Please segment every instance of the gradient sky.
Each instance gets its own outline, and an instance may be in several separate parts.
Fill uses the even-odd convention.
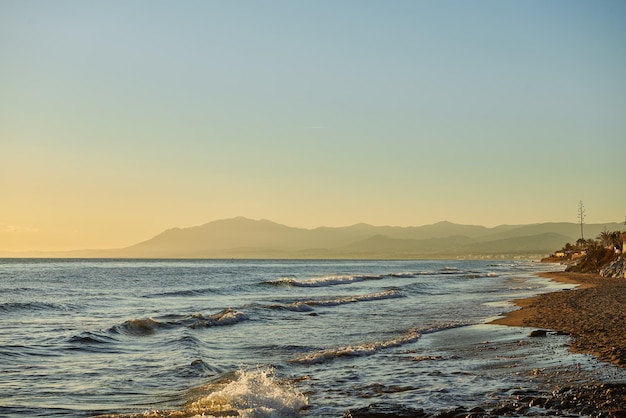
[[[624,0],[482,1],[327,1],[59,1],[0,0],[0,250],[56,250],[126,246],[149,238],[172,226],[187,227],[238,215],[301,227],[342,226],[363,222],[378,225],[416,226],[443,221],[489,226],[558,221],[577,222],[578,201],[584,201],[588,223],[623,222],[626,214],[626,7]]]

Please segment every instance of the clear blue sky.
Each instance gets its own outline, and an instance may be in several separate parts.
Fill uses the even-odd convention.
[[[0,1],[0,186],[3,194],[0,215],[0,250],[93,248],[127,246],[175,226],[190,226],[232,216],[269,219],[297,227],[339,226],[362,222],[378,225],[421,225],[442,221],[489,225],[576,220],[578,201],[584,201],[588,223],[622,222],[626,214],[626,2],[622,1],[163,1]]]

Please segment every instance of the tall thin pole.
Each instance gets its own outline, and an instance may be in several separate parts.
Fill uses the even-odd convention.
[[[578,212],[578,216],[580,223],[581,235],[581,239],[583,239],[584,241],[583,224],[584,224],[585,212],[583,204],[582,200],[581,202],[580,200]]]

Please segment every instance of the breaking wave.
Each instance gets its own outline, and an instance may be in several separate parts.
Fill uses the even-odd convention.
[[[396,289],[391,289],[386,291],[376,293],[343,297],[339,298],[311,300],[304,303],[310,306],[333,306],[366,301],[372,301],[403,297],[403,295]]]
[[[219,413],[219,416],[223,416],[224,412],[233,412],[233,416],[237,416],[249,418],[283,418],[299,416],[301,411],[307,407],[308,401],[305,396],[289,386],[278,381],[275,376],[273,368],[253,371],[240,371],[236,373],[236,378],[210,394],[190,404],[190,408],[194,413],[203,415]]]
[[[278,304],[267,306],[271,309],[282,309],[297,312],[307,312],[312,311],[314,306],[335,306],[359,302],[370,301],[374,301],[387,299],[404,297],[405,296],[396,289],[391,289],[386,291],[369,294],[331,298],[326,298],[314,299],[303,301],[299,301],[287,304]]]
[[[165,329],[183,326],[190,328],[205,328],[219,326],[233,325],[248,319],[247,315],[240,311],[231,308],[227,308],[220,312],[207,316],[198,313],[190,315],[170,316],[157,320],[152,318],[134,319],[126,321],[120,325],[116,325],[109,330],[113,333],[140,336],[152,335],[158,329]]]
[[[241,370],[203,388],[202,391],[208,394],[188,403],[182,410],[147,411],[141,414],[123,415],[101,415],[100,418],[120,418],[124,417],[129,418],[182,418],[201,417],[210,418],[214,417],[231,418],[239,417],[248,418],[295,418],[301,416],[301,412],[308,407],[308,400],[306,396],[296,390],[287,383],[276,378],[272,368],[249,371]]]
[[[464,274],[463,273],[462,277],[472,279],[490,277],[499,277],[499,274],[492,272],[468,272]]]
[[[308,364],[317,364],[343,357],[360,357],[374,354],[381,350],[400,346],[405,344],[414,342],[419,339],[420,333],[415,329],[410,329],[406,334],[398,338],[386,341],[366,343],[358,345],[341,347],[328,349],[307,354],[290,361],[293,363]]]
[[[230,308],[228,308],[220,312],[206,317],[200,314],[196,314],[191,317],[194,321],[186,325],[191,328],[206,327],[220,326],[233,325],[248,319],[247,315],[241,311]]]
[[[381,280],[385,275],[332,275],[302,280],[298,280],[294,278],[282,278],[265,283],[272,285],[279,286],[310,287],[321,287],[359,282],[369,280]]]
[[[150,335],[154,333],[156,328],[161,327],[166,327],[166,324],[155,320],[151,318],[146,318],[142,319],[133,319],[126,321],[120,325],[117,325],[111,328],[111,332],[116,333],[137,336],[143,336]]]

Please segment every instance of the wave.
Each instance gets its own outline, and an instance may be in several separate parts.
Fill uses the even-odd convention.
[[[146,298],[171,297],[189,297],[202,295],[216,292],[214,288],[201,288],[199,289],[192,289],[163,292],[153,293],[142,296]]]
[[[317,364],[343,357],[360,357],[372,355],[382,350],[395,347],[414,342],[419,339],[420,333],[414,328],[409,330],[406,334],[398,338],[386,341],[366,343],[359,345],[333,348],[311,353],[290,361],[291,363],[308,364]]]
[[[69,342],[73,344],[82,345],[106,344],[111,343],[117,341],[116,339],[110,336],[99,333],[89,332],[84,332],[78,335],[75,335],[69,338]]]
[[[312,300],[304,302],[306,304],[310,306],[334,306],[353,303],[367,301],[374,301],[395,298],[399,298],[404,296],[396,289],[391,289],[386,291],[376,293],[343,297],[339,298],[327,299]]]
[[[308,312],[312,311],[314,306],[335,306],[359,302],[370,301],[374,301],[387,299],[404,297],[405,296],[396,289],[391,289],[386,291],[375,293],[341,297],[335,298],[326,298],[314,299],[303,301],[299,301],[287,304],[281,304],[269,305],[268,308],[273,309],[282,309],[295,312]]]
[[[71,309],[69,306],[60,304],[41,302],[8,302],[4,303],[0,303],[0,312],[32,311],[53,310],[67,310]]]
[[[303,280],[299,280],[290,277],[286,278],[282,278],[264,283],[277,286],[310,287],[322,287],[336,285],[347,284],[369,280],[379,280],[385,277],[383,275],[331,275]]]
[[[189,409],[195,413],[205,415],[218,413],[221,417],[224,412],[233,412],[233,416],[237,416],[249,418],[266,417],[270,418],[291,417],[297,417],[308,405],[307,398],[293,388],[277,380],[272,368],[253,371],[240,371],[236,373],[235,378],[207,396],[192,402]]]
[[[398,273],[391,273],[387,275],[394,278],[413,278],[419,275],[422,275],[426,273],[421,272],[417,273],[409,272],[400,272]]]
[[[123,334],[135,336],[145,336],[152,335],[158,329],[165,329],[183,326],[194,329],[197,328],[204,328],[233,325],[248,319],[247,315],[240,311],[231,308],[227,308],[220,312],[207,316],[198,313],[191,315],[176,315],[164,317],[158,320],[153,318],[131,319],[119,325],[112,327],[109,331],[116,334]]]
[[[191,317],[194,321],[186,325],[191,328],[209,327],[220,326],[233,325],[248,319],[247,315],[241,311],[236,310],[231,308],[227,308],[221,312],[205,317],[200,314],[196,314]]]
[[[490,277],[499,277],[499,274],[494,272],[471,272],[471,271],[462,275],[463,278],[467,278],[472,279]]]
[[[446,267],[438,271],[404,271],[379,274],[366,275],[360,274],[345,274],[331,275],[301,280],[294,277],[285,277],[274,280],[264,282],[262,283],[277,286],[300,287],[320,287],[345,284],[370,280],[379,280],[387,278],[413,278],[421,276],[426,276],[444,274],[457,275],[465,272],[455,267]]]
[[[228,375],[219,380],[204,387],[202,391],[211,393],[189,403],[182,410],[147,411],[141,414],[123,415],[99,415],[100,418],[144,417],[149,418],[181,418],[202,417],[209,418],[213,417],[232,418],[295,418],[301,416],[301,412],[309,406],[307,397],[292,387],[288,382],[278,380],[272,368],[250,371],[239,371]]]
[[[267,306],[267,308],[272,309],[278,309],[290,311],[295,312],[310,312],[314,310],[310,305],[310,304],[306,302],[299,301],[287,304],[275,304]]]
[[[126,321],[120,325],[116,325],[110,329],[111,332],[116,333],[137,336],[143,336],[150,335],[154,334],[156,328],[160,327],[164,327],[167,325],[151,318],[145,318],[143,319],[133,319]]]
[[[438,274],[456,274],[463,273],[461,272],[463,271],[456,267],[452,267],[448,266],[449,267],[445,267],[439,270]]]

